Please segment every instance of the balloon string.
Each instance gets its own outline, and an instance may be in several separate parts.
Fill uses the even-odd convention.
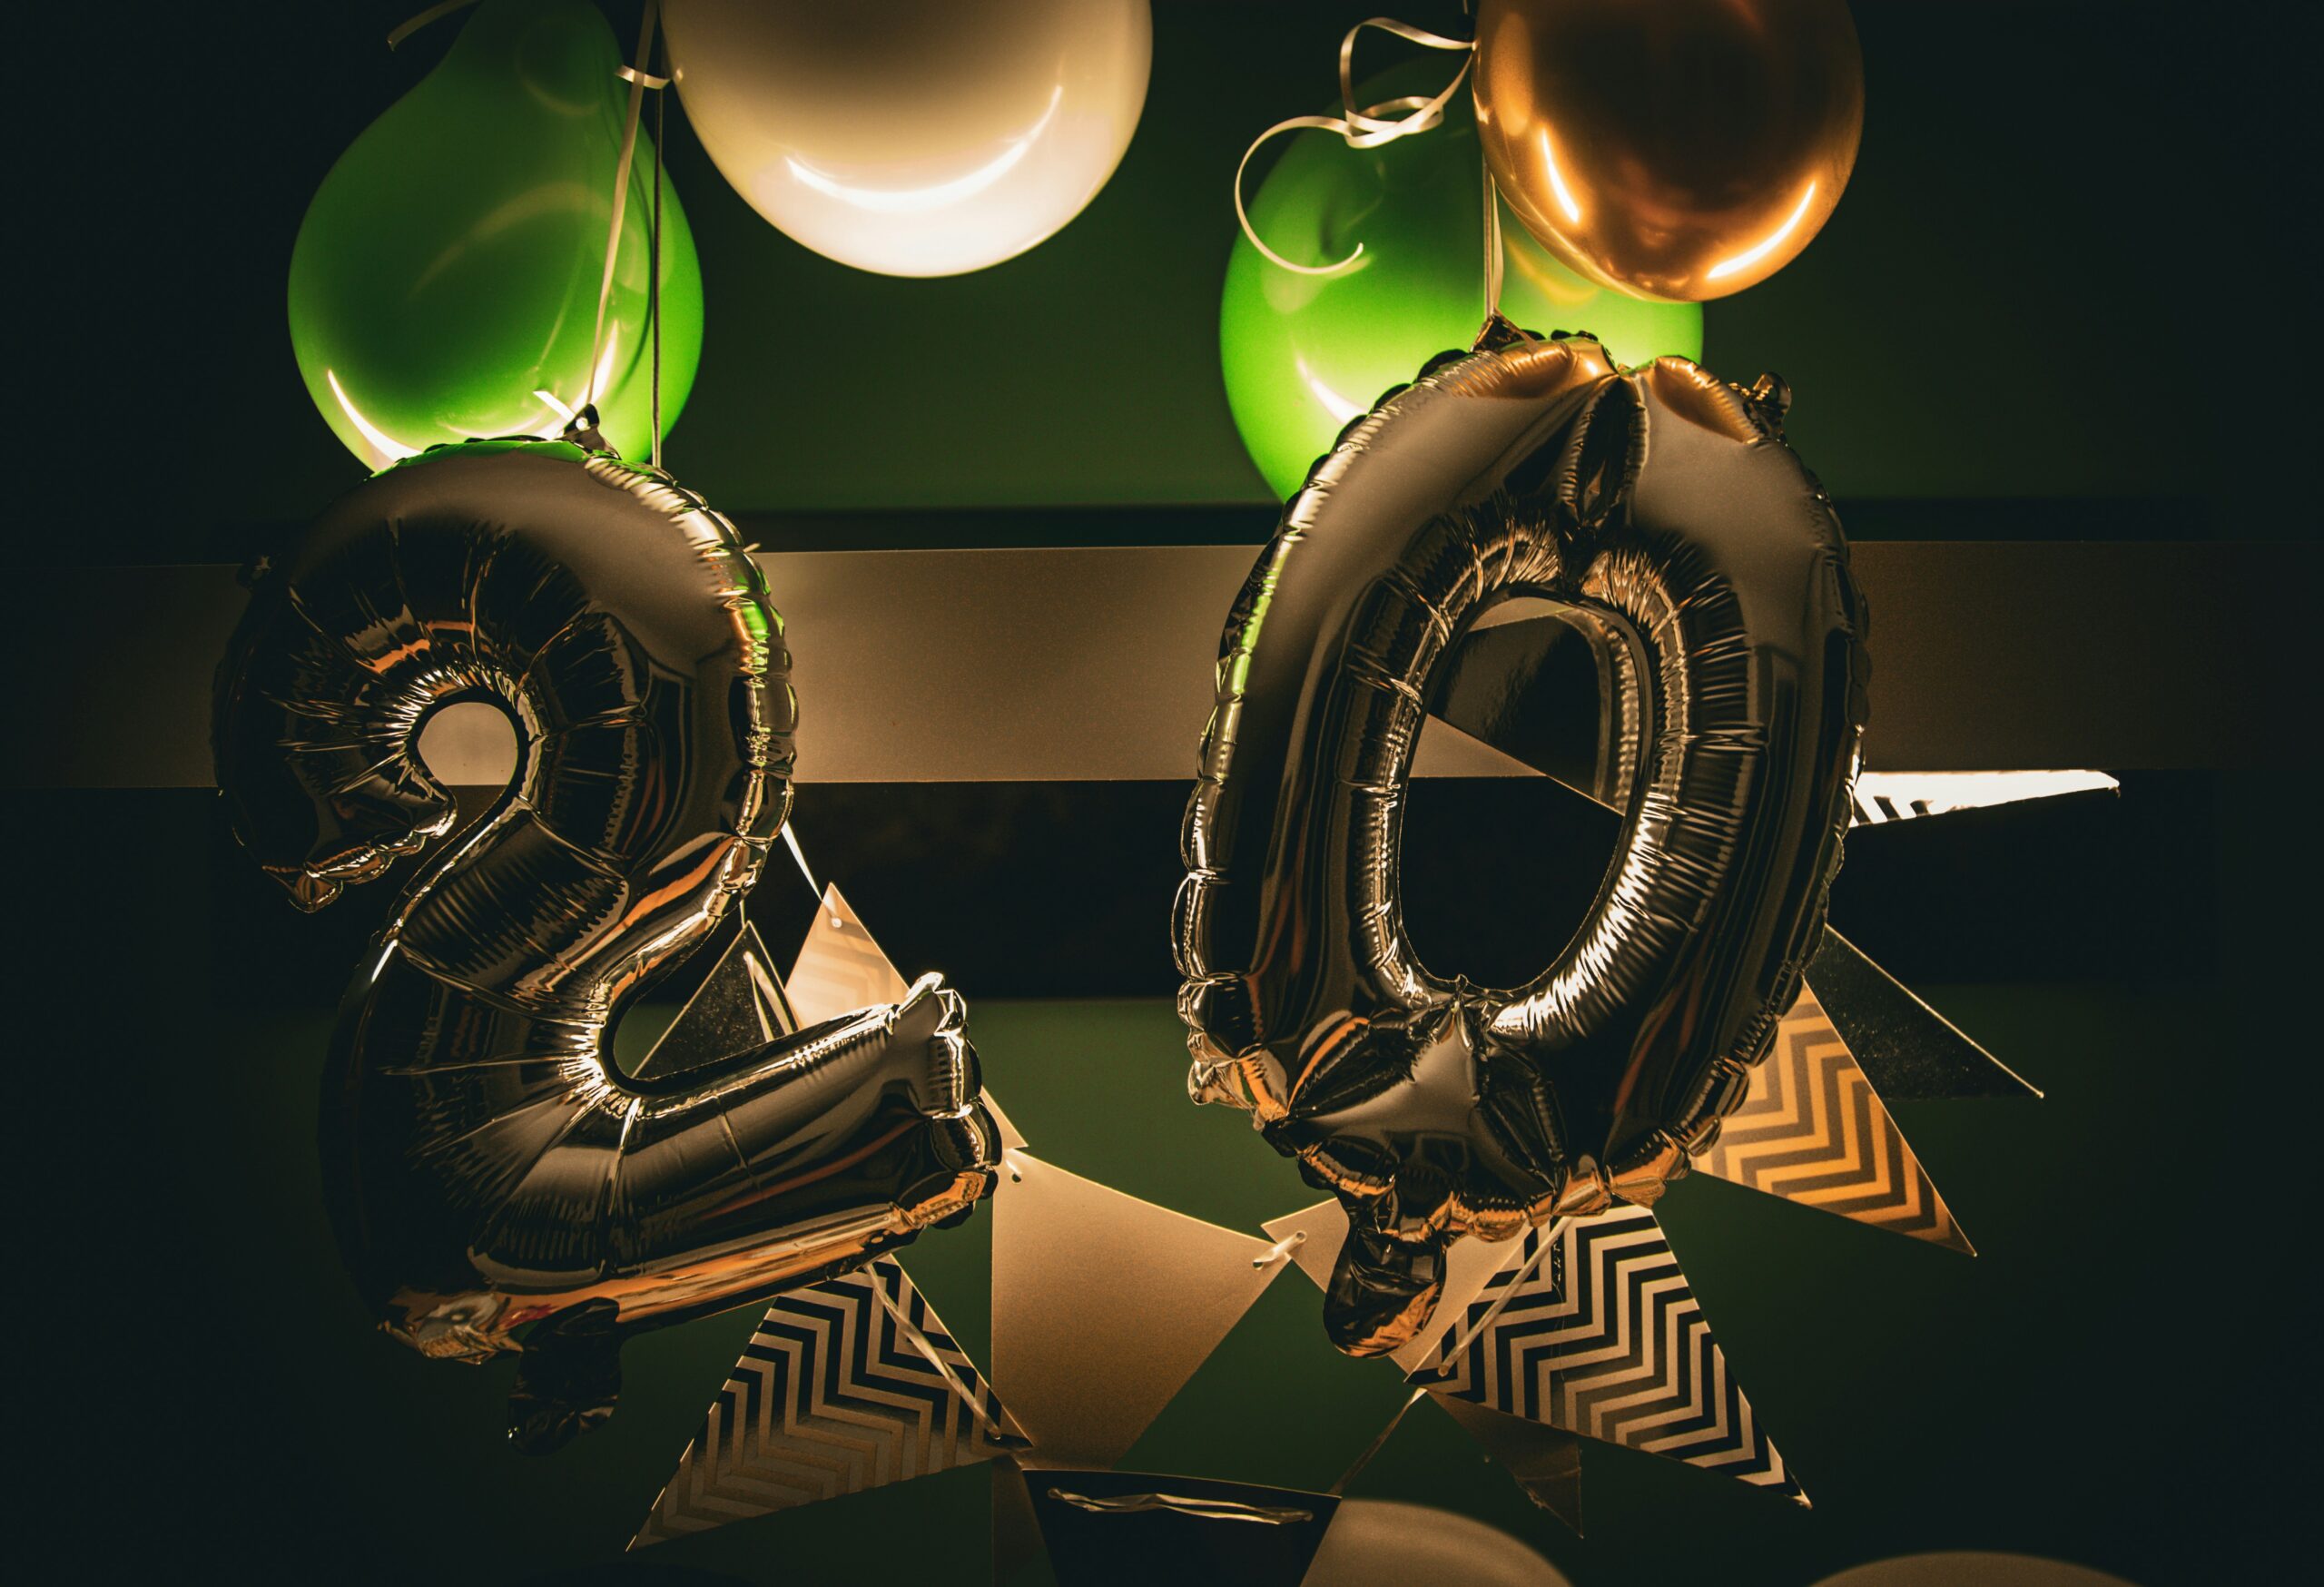
[[[648,285],[648,312],[651,340],[649,380],[651,439],[649,466],[658,473],[662,467],[663,426],[661,403],[662,358],[661,294],[664,267],[663,246],[663,202],[665,93],[657,93],[655,99],[653,196],[650,234],[651,253]]]
[[[1290,117],[1268,128],[1247,148],[1237,167],[1233,188],[1235,207],[1244,235],[1264,258],[1280,268],[1305,275],[1335,274],[1352,266],[1365,251],[1361,242],[1346,258],[1327,265],[1305,265],[1288,260],[1270,248],[1254,228],[1244,198],[1245,175],[1252,157],[1269,141],[1285,133],[1308,128],[1338,133],[1351,148],[1374,148],[1441,125],[1444,108],[1466,79],[1473,61],[1465,61],[1451,83],[1435,95],[1404,95],[1359,109],[1354,96],[1353,60],[1356,41],[1365,28],[1374,28],[1431,49],[1473,53],[1472,42],[1442,36],[1386,17],[1374,17],[1357,24],[1342,39],[1338,64],[1343,114],[1338,117],[1314,115]]]
[[[816,880],[791,823],[786,821],[781,830],[781,835],[806,883],[811,893],[821,902],[822,889]]]
[[[973,1416],[992,1442],[1021,1447],[1024,1443],[994,1419],[980,1398],[970,1392],[954,1369],[888,1292],[881,1275],[875,1271],[870,1275],[873,1294],[904,1338],[927,1360]]]
[[[436,21],[474,4],[477,0],[444,0],[410,17],[391,30],[386,36],[387,46],[392,51],[409,36]]]
[[[609,306],[625,214],[625,202],[645,88],[661,83],[649,74],[651,46],[658,16],[658,0],[645,0],[634,69],[625,65],[619,73],[630,84],[623,137],[617,159],[609,231],[590,347],[588,370],[579,407],[594,407],[597,399],[606,314]]]
[[[1498,189],[1489,163],[1481,160],[1483,216],[1484,289],[1484,323],[1490,327],[1500,314],[1504,260]]]
[[[1465,1353],[1482,1332],[1498,1319],[1507,1304],[1542,1263],[1560,1234],[1562,1219],[1551,1222],[1533,1254],[1516,1268],[1492,1304],[1471,1318],[1458,1334],[1449,1327],[1439,1340],[1437,1348],[1422,1357],[1418,1369],[1448,1365]]]
[[[1483,333],[1488,334],[1500,319],[1505,256],[1500,216],[1500,197],[1490,161],[1483,158],[1482,142],[1480,146],[1483,216],[1484,296]],[[1463,13],[1473,13],[1472,0],[1463,0]]]

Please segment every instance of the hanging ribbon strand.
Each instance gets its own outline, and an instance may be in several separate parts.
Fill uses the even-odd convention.
[[[667,81],[650,74],[651,51],[658,18],[658,0],[645,0],[634,65],[622,68],[619,74],[630,84],[624,132],[617,160],[609,232],[595,317],[587,377],[580,406],[586,409],[596,406],[603,370],[605,325],[615,272],[645,91],[649,87],[661,88]],[[658,419],[655,445],[658,453]],[[658,274],[658,260],[652,262]]]
[[[1263,257],[1280,268],[1305,275],[1332,275],[1351,268],[1365,251],[1361,242],[1346,258],[1324,265],[1301,264],[1281,256],[1267,245],[1252,225],[1244,197],[1244,180],[1251,158],[1268,142],[1280,134],[1306,128],[1338,133],[1352,149],[1374,148],[1430,130],[1443,123],[1444,107],[1466,80],[1473,60],[1465,60],[1452,80],[1435,95],[1403,95],[1359,109],[1354,84],[1354,53],[1358,38],[1366,28],[1377,29],[1423,47],[1473,55],[1471,41],[1445,37],[1389,18],[1374,17],[1359,23],[1344,36],[1338,55],[1343,114],[1338,117],[1314,115],[1291,117],[1268,128],[1249,146],[1237,167],[1234,183],[1235,206],[1244,234]],[[1498,300],[1498,250],[1488,263],[1489,300]],[[1488,205],[1489,225],[1495,217]]]
[[[1489,329],[1500,317],[1504,257],[1500,215],[1501,202],[1498,187],[1489,164],[1481,162],[1482,194],[1484,276],[1484,322]]]
[[[663,197],[666,94],[656,93],[650,245],[648,313],[651,339],[649,377],[650,467],[658,472],[662,467],[663,424],[662,410],[662,338],[661,293],[664,268]],[[668,86],[668,76],[653,80],[648,85],[662,90]]]

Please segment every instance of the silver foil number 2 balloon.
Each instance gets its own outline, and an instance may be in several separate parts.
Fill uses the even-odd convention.
[[[389,1333],[432,1356],[475,1360],[522,1349],[511,1433],[528,1447],[549,1448],[610,1414],[622,1334],[818,1279],[969,1212],[991,1187],[999,1137],[982,1107],[960,997],[928,975],[901,1005],[870,1007],[668,1079],[627,1079],[609,1060],[608,1029],[646,980],[703,941],[752,884],[789,811],[794,714],[782,625],[732,525],[664,478],[580,444],[516,440],[442,447],[373,478],[328,511],[258,586],[217,676],[215,762],[238,838],[303,908],[315,909],[452,828],[455,805],[416,755],[418,728],[434,708],[470,697],[496,700],[517,723],[521,765],[495,811],[420,872],[398,903],[344,1001],[324,1090],[321,1154],[333,1220],[351,1272]]]
[[[1184,843],[1187,873],[1173,922],[1196,1098],[1250,1108],[1270,1142],[1342,1200],[1352,1226],[1325,1300],[1326,1328],[1343,1350],[1384,1354],[1409,1340],[1434,1309],[1447,1243],[1656,1198],[1739,1100],[1818,939],[1866,711],[1862,614],[1838,526],[1817,484],[1781,440],[1778,388],[1738,389],[1681,359],[1618,372],[1594,340],[1502,336],[1469,356],[1443,356],[1350,426],[1295,496],[1230,614]],[[1403,802],[1416,740],[1448,665],[1481,616],[1514,596],[1546,598],[1589,643],[1598,664],[1624,833],[1593,905],[1560,956],[1527,986],[1493,990],[1430,971],[1403,936],[1397,873]]]

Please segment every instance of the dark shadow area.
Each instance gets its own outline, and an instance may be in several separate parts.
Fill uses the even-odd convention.
[[[1182,874],[1177,842],[1187,784],[1165,783],[1027,783],[975,784],[816,784],[798,790],[793,823],[819,882],[836,882],[906,977],[933,969],[974,998],[1172,996],[1178,981],[1169,953],[1168,910]],[[1894,823],[1853,832],[1832,899],[1832,923],[1906,981],[2146,981],[2210,975],[2218,964],[2218,797],[2211,773],[2132,773],[2121,796],[2085,795]],[[1611,854],[1611,819],[1547,778],[1415,780],[1406,818],[1403,889],[1406,927],[1425,964],[1489,984],[1520,984],[1550,962],[1590,903]],[[197,949],[203,975],[222,1004],[248,1008],[328,1008],[417,863],[412,862],[305,916],[232,845],[216,795],[190,790],[43,795],[49,808],[113,809],[131,831],[160,822],[185,827],[205,860],[215,919]],[[813,897],[787,852],[776,848],[747,907],[777,964],[787,966],[810,922]],[[655,1003],[683,1001],[716,956],[716,945],[667,973],[647,994]],[[124,908],[152,911],[166,903],[140,886]],[[64,943],[72,959],[103,951],[97,942]],[[463,805],[481,811],[489,796],[469,789]]]

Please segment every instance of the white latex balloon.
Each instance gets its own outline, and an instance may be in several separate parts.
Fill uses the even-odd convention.
[[[688,117],[722,174],[773,224],[815,251],[868,271],[913,277],[963,273],[1006,260],[1039,243],[1070,221],[1103,186],[1125,151],[1143,107],[1152,52],[1150,0],[665,0],[668,54]]]

